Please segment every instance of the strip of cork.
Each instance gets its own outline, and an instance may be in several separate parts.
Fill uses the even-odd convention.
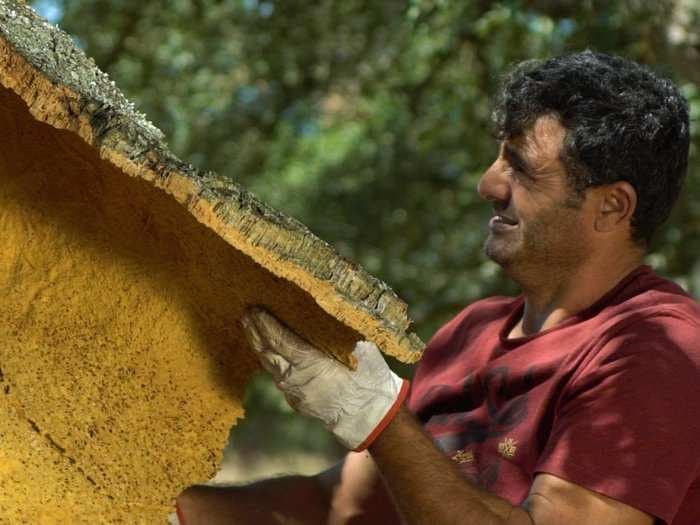
[[[0,329],[0,523],[164,523],[176,495],[185,487],[213,477],[231,426],[241,417],[245,384],[258,368],[238,322],[247,305],[264,305],[315,345],[350,365],[350,351],[359,338],[375,341],[386,353],[407,362],[418,360],[423,344],[409,329],[406,306],[386,285],[343,258],[301,224],[270,208],[234,183],[211,173],[201,173],[168,152],[161,135],[67,37],[21,2],[0,1],[0,264],[0,290],[3,295]]]

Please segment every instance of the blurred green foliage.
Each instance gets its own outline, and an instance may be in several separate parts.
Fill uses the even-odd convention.
[[[417,332],[426,340],[439,325],[472,300],[491,294],[516,292],[496,266],[481,255],[489,206],[479,201],[474,187],[497,151],[489,130],[489,111],[501,74],[514,62],[589,48],[636,58],[677,81],[691,102],[694,125],[691,166],[686,190],[671,220],[659,234],[648,260],[662,273],[674,278],[698,296],[700,285],[700,192],[697,121],[700,116],[700,8],[699,0],[615,1],[577,0],[379,0],[39,0],[33,6],[59,22],[136,103],[165,132],[174,153],[202,168],[211,169],[243,184],[271,204],[302,221],[341,252],[393,286],[408,303]],[[249,391],[248,405],[255,417],[234,436],[243,448],[310,448],[335,450],[329,438],[308,422],[292,416],[279,396],[272,396],[269,383],[259,379]]]

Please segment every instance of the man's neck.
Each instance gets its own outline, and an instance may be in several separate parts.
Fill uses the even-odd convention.
[[[630,256],[627,260],[608,265],[594,264],[590,261],[577,267],[573,271],[556,276],[550,274],[547,279],[540,283],[521,282],[525,299],[523,316],[510,333],[509,338],[527,336],[551,328],[568,318],[589,307],[601,298],[637,267],[642,264],[642,256]]]

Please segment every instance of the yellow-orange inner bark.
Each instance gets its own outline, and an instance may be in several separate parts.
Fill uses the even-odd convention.
[[[76,135],[34,121],[19,96],[0,87],[0,371],[0,515],[10,522],[63,523],[69,522],[106,523],[120,519],[135,523],[160,522],[170,512],[173,497],[185,486],[212,477],[232,424],[241,416],[244,386],[256,368],[238,323],[244,309],[251,304],[264,305],[308,337],[330,347],[349,348],[359,335],[323,312],[306,292],[268,272],[195,220],[179,203],[149,183],[129,176],[102,159]]]

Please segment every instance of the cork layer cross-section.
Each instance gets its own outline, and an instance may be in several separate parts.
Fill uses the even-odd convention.
[[[298,223],[267,207],[241,188],[213,174],[203,174],[176,159],[165,149],[160,133],[143,119],[64,34],[47,24],[22,3],[0,0],[0,232],[0,292],[3,298],[0,320],[0,523],[164,523],[176,495],[187,486],[213,477],[231,426],[243,415],[242,402],[245,385],[257,368],[238,321],[248,305],[263,305],[318,347],[348,363],[353,344],[362,337],[377,342],[384,351],[406,361],[415,361],[423,344],[408,329],[405,305],[383,284],[340,256]]]

